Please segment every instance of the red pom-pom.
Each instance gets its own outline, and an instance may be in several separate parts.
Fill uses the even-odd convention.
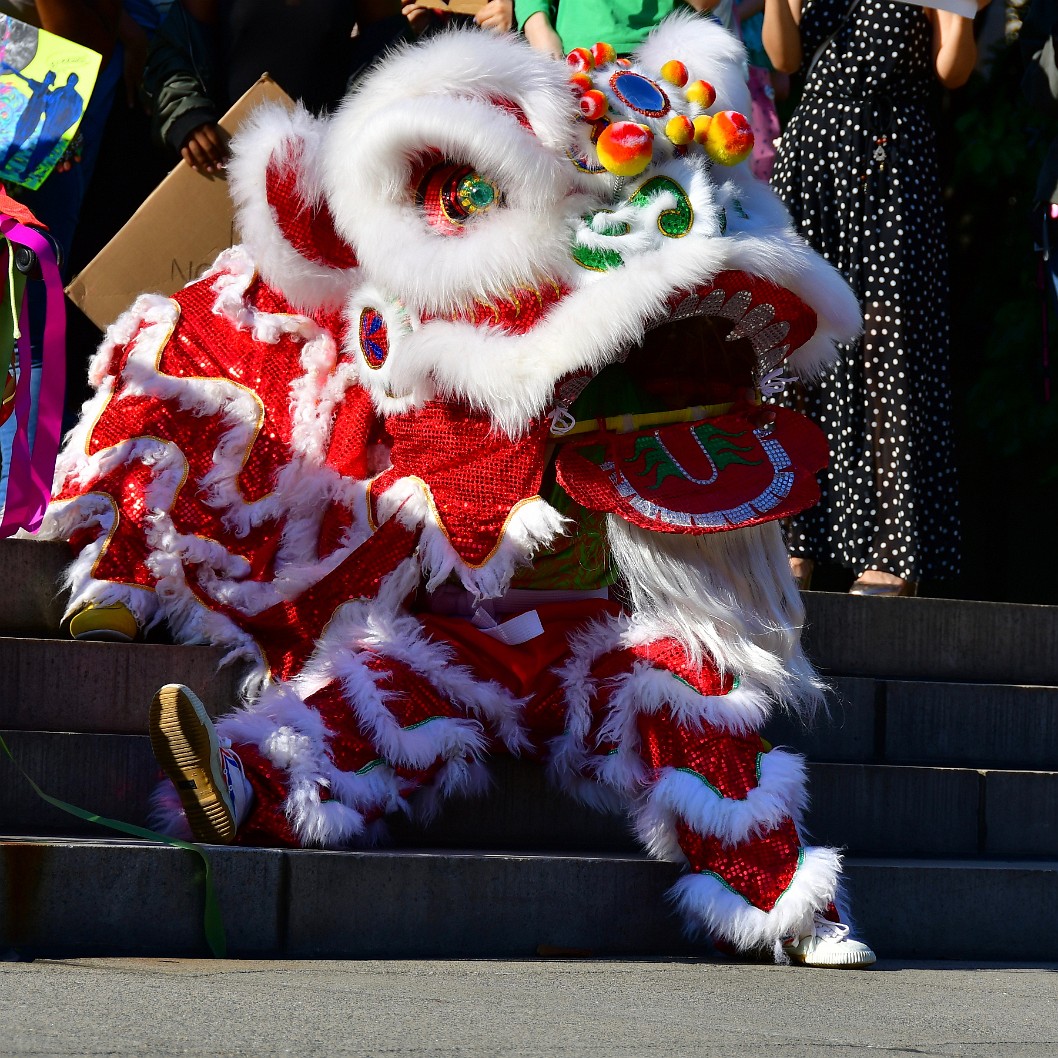
[[[612,62],[616,59],[616,53],[614,48],[609,44],[604,42],[600,42],[593,45],[591,49],[591,53],[596,66],[602,66]]]
[[[581,97],[579,106],[582,116],[591,121],[595,121],[601,118],[606,114],[609,104],[605,95],[600,90],[592,89],[585,92]]]
[[[579,47],[572,50],[566,57],[566,62],[574,71],[581,72],[589,72],[594,68],[595,62],[590,50],[583,47]]]

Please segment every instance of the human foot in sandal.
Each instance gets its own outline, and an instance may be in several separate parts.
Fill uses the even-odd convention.
[[[849,593],[854,595],[884,597],[912,597],[917,595],[918,586],[916,581],[908,580],[889,573],[877,570],[867,570],[859,576],[850,588]]]

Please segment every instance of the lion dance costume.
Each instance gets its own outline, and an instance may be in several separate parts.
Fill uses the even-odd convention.
[[[706,20],[675,17],[658,28],[630,61],[603,44],[571,53],[565,67],[511,39],[458,31],[389,55],[331,117],[265,109],[237,139],[229,174],[245,243],[222,254],[210,273],[171,298],[144,296],[111,328],[90,369],[96,392],[66,445],[44,534],[69,540],[80,553],[68,571],[75,634],[131,636],[163,619],[180,642],[221,644],[252,663],[244,701],[213,730],[190,690],[164,687],[152,711],[154,747],[170,777],[155,799],[162,827],[212,841],[338,847],[376,842],[389,812],[432,814],[446,796],[483,787],[488,753],[535,758],[561,788],[601,808],[627,810],[650,853],[687,863],[673,896],[689,927],[736,948],[860,966],[875,958],[839,924],[839,854],[803,843],[798,828],[806,784],[802,758],[764,742],[757,732],[775,706],[804,711],[817,706],[822,690],[799,646],[801,603],[790,576],[777,522],[813,503],[827,454],[820,432],[800,415],[761,400],[781,388],[783,372],[818,373],[860,326],[856,302],[840,277],[796,236],[778,199],[742,165],[752,145],[739,44]]]

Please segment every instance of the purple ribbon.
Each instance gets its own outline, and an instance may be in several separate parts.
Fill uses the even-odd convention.
[[[55,462],[60,443],[65,385],[65,309],[62,284],[54,251],[50,242],[38,232],[6,216],[0,216],[0,234],[11,243],[25,246],[34,252],[39,260],[45,286],[46,310],[42,350],[42,371],[34,443],[30,447],[28,430],[32,398],[30,386],[32,366],[28,316],[25,296],[19,316],[20,337],[17,346],[20,375],[15,401],[16,431],[13,444],[6,500],[0,528],[0,538],[9,536],[21,528],[33,533],[38,529],[50,499]]]

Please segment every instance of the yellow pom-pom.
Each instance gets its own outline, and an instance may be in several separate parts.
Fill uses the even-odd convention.
[[[754,143],[754,135],[751,127],[745,116],[735,111],[722,111],[714,116],[709,126],[704,144],[706,152],[714,161],[724,165],[735,165],[746,159],[752,151]]]
[[[703,115],[693,119],[694,139],[697,143],[701,144],[705,143],[712,120],[711,116]]]
[[[687,116],[677,115],[668,120],[664,129],[666,137],[675,145],[682,146],[695,139],[695,125]]]
[[[712,106],[716,98],[715,90],[709,83],[703,80],[696,80],[688,85],[685,91],[687,100],[704,108]]]
[[[681,87],[686,85],[689,78],[689,74],[686,65],[678,60],[670,60],[663,64],[660,69],[660,74],[663,79],[674,86]]]
[[[615,175],[625,177],[636,176],[645,170],[651,162],[653,147],[653,132],[648,126],[629,121],[620,121],[608,125],[600,134],[596,143],[599,160],[605,169]]]

